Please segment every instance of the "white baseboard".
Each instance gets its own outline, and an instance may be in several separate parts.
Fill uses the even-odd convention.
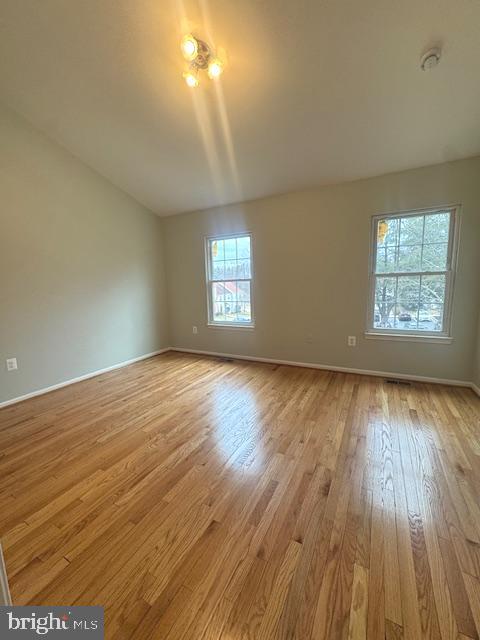
[[[472,387],[472,383],[467,381],[454,380],[414,375],[383,371],[378,371],[336,366],[276,359],[215,352],[176,347],[171,347],[170,350],[174,351],[219,357],[261,362],[275,364],[303,367],[323,370],[364,375],[408,380],[429,383],[441,384],[453,386]]]
[[[154,356],[169,351],[171,347],[167,347],[160,350],[145,354],[141,356],[124,361],[99,370],[94,371],[72,379],[67,380],[51,386],[39,389],[24,395],[0,402],[0,408],[20,402],[36,396],[45,394],[58,389],[102,374]]]
[[[480,387],[479,387],[472,382],[470,386],[471,386],[472,390],[480,397]]]

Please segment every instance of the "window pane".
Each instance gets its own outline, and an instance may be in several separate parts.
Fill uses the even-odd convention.
[[[396,271],[396,261],[397,247],[393,246],[392,247],[382,246],[377,247],[377,256],[376,273],[386,273]]]
[[[225,259],[228,260],[236,260],[237,256],[236,251],[236,240],[237,239],[234,238],[230,239],[226,239],[224,240],[225,250]]]
[[[437,304],[422,304],[419,313],[419,318],[418,329],[424,331],[443,331],[443,305]]]
[[[232,301],[236,300],[237,294],[237,283],[232,281],[226,281],[222,283],[224,288],[224,295],[225,295],[224,299],[227,301]]]
[[[218,322],[222,322],[226,321],[226,319],[224,307],[224,303],[222,302],[214,302],[213,305],[213,320]]]
[[[386,246],[377,246],[376,258],[375,273],[382,273],[386,272],[387,250]]]
[[[224,290],[224,296],[225,304],[224,308],[226,321],[232,322],[236,322],[236,314],[237,292],[237,283],[229,281],[223,282]]]
[[[422,244],[423,232],[424,216],[407,216],[400,219],[400,232],[399,245]]]
[[[396,317],[395,328],[403,330],[416,330],[418,327],[418,316],[420,292],[420,276],[401,276],[398,278],[397,293]]]
[[[401,330],[418,330],[418,296],[416,302],[403,303],[399,302],[396,306],[395,324],[395,328]]]
[[[235,308],[236,306],[236,302],[234,301],[228,301],[230,302],[225,302],[225,318],[227,322],[236,322],[237,318],[236,317],[236,312]]]
[[[396,278],[392,277],[380,277],[376,279],[375,304],[375,327],[389,328],[393,327],[396,291]]]
[[[441,244],[426,244],[423,249],[422,266],[422,270],[429,271],[439,271],[446,270],[447,266],[448,245],[446,242]]]
[[[250,281],[235,282],[231,281],[225,281],[223,282],[217,282],[212,284],[213,320],[221,322],[240,322],[251,323]]]
[[[390,307],[386,308],[384,313],[379,309],[375,311],[374,322],[374,328],[391,329],[394,327],[394,314],[395,304]]]
[[[224,265],[225,265],[224,261],[219,261],[221,262],[212,262],[211,269],[212,267],[212,273],[211,275],[212,279],[217,280],[222,280],[225,278]]]
[[[422,276],[421,285],[421,294],[420,299],[422,304],[434,303],[443,305],[445,300],[445,295],[446,279],[444,275],[440,275],[436,276]]]
[[[242,323],[242,322],[249,323],[251,322],[251,307],[250,303],[246,302],[237,302],[237,322]]]
[[[223,283],[217,282],[212,284],[212,301],[216,302],[219,301],[224,301],[225,297],[224,294],[224,287]]]
[[[237,238],[237,255],[239,259],[244,258],[250,258],[251,253],[250,240],[249,236]]]
[[[398,249],[398,259],[397,272],[421,271],[421,245],[413,245],[405,246],[401,245]]]
[[[245,281],[243,282],[237,282],[237,297],[238,301],[245,302],[250,302],[250,281]]]
[[[431,214],[427,214],[425,217],[425,243],[439,243],[448,242],[450,225],[450,212],[443,212],[445,213]]]
[[[210,242],[211,250],[211,255],[212,261],[219,261],[224,260],[224,240],[215,240]]]
[[[228,260],[224,262],[225,266],[225,278],[236,278],[237,276],[237,261],[235,260]]]
[[[237,278],[249,278],[251,277],[250,266],[250,261],[251,260],[248,259],[244,260],[238,260],[237,263]]]
[[[398,239],[399,219],[386,219],[384,220],[379,220],[377,224],[377,246],[394,246],[398,244]]]
[[[417,304],[420,296],[420,276],[402,276],[398,278],[397,298],[397,302],[406,305],[413,303]]]
[[[376,277],[376,299],[380,299],[384,302],[395,302],[396,288],[396,277]]]

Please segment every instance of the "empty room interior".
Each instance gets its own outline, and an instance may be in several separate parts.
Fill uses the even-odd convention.
[[[68,637],[119,640],[480,640],[480,1],[469,0],[0,0],[0,606],[0,638]]]

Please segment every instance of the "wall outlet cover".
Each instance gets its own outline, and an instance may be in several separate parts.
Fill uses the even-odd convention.
[[[10,358],[6,360],[6,363],[7,371],[13,371],[18,369],[17,360],[16,358]]]

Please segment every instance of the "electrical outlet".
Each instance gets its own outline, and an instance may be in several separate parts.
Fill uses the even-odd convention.
[[[197,326],[193,326],[192,329],[192,333],[194,334],[198,334],[198,330]]]
[[[8,358],[10,359],[6,359],[6,363],[7,371],[13,371],[18,369],[17,360],[16,358]]]
[[[305,342],[308,344],[312,344],[313,342],[313,337],[310,333],[306,335]]]
[[[348,336],[348,343],[347,341],[348,346],[353,347],[357,346],[356,345],[356,336]]]

